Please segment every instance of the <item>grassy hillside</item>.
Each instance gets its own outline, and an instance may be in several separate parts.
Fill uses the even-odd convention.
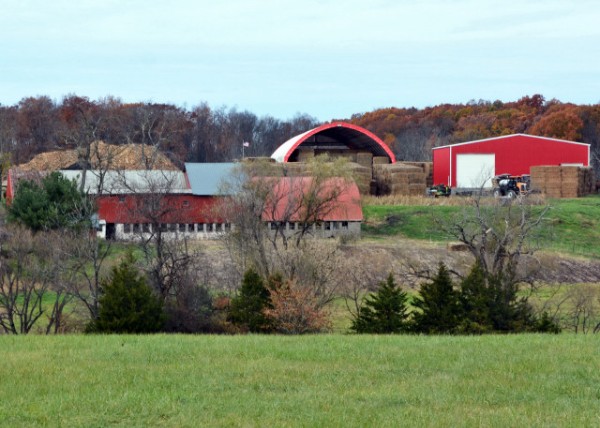
[[[0,401],[0,426],[11,426],[192,426],[597,426],[600,377],[598,367],[599,337],[567,335],[552,336],[526,335],[471,337],[369,336],[313,336],[293,337],[239,336],[110,336],[0,337],[0,387],[5,393]]]
[[[584,198],[552,200],[548,201],[551,207],[546,216],[542,226],[539,230],[535,239],[537,244],[544,249],[600,258],[600,196],[596,195]],[[427,206],[407,205],[367,205],[363,207],[365,218],[365,224],[363,228],[363,237],[369,239],[385,240],[398,236],[414,239],[444,241],[451,239],[436,227],[433,218],[449,218],[464,211],[466,207],[458,206],[432,205]]]

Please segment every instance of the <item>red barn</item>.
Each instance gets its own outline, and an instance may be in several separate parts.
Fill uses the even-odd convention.
[[[485,186],[491,187],[490,179],[494,176],[505,173],[515,175],[530,174],[531,166],[571,164],[589,166],[590,158],[590,144],[522,134],[509,135],[439,147],[433,149],[433,176],[434,184],[443,184],[453,187],[469,188]]]

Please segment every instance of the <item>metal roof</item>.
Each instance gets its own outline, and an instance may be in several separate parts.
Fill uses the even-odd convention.
[[[113,170],[104,171],[100,170],[86,170],[85,191],[90,194],[127,194],[160,193],[191,193],[184,173],[180,171],[166,170],[125,170],[121,171]],[[81,182],[82,170],[60,170],[59,172],[68,179],[75,180],[79,186]]]
[[[344,144],[349,149],[366,149],[372,152],[376,156],[387,156],[393,164],[396,160],[394,154],[385,143],[372,133],[364,128],[352,124],[341,122],[334,122],[332,123],[323,125],[291,138],[274,151],[275,152],[270,156],[278,162],[287,162],[294,151],[300,146],[313,146],[318,147],[323,144],[327,146]]]
[[[184,163],[192,194],[197,195],[218,195],[220,192],[220,188],[225,180],[230,177],[237,163]]]
[[[586,146],[590,146],[590,144],[548,137],[534,135],[528,134],[518,133],[516,134],[512,134],[482,139],[469,141],[465,142],[446,145],[432,148],[432,150],[442,149],[446,148],[472,144],[476,144],[490,141],[510,139],[516,137],[523,137],[540,140],[544,140],[556,142]]]

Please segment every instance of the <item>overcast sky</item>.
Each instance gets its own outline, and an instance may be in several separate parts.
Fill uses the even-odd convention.
[[[70,92],[95,99],[112,94],[125,102],[146,101],[171,103],[189,108],[205,101],[212,107],[226,106],[287,120],[299,111],[327,121],[383,107],[423,107],[446,103],[465,103],[472,99],[511,101],[537,93],[566,102],[593,104],[600,102],[600,1],[508,0],[496,1],[480,0],[282,1],[104,0],[0,0],[0,104],[15,104],[25,96],[48,95],[57,101]]]

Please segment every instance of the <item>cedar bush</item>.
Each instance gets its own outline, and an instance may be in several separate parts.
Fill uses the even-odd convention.
[[[352,323],[351,329],[358,333],[400,333],[408,331],[407,294],[398,287],[394,280],[392,273],[390,273],[385,281],[380,282],[376,293],[366,299]]]
[[[440,263],[436,276],[429,282],[422,285],[418,295],[413,301],[413,305],[418,311],[413,313],[414,325],[414,331],[427,334],[448,334],[457,332],[461,316],[461,309],[459,304],[458,293],[455,289],[445,264]]]
[[[87,331],[94,333],[153,333],[161,330],[165,319],[162,302],[153,292],[144,279],[134,267],[135,260],[130,252],[119,265],[113,268],[109,278],[102,281],[102,289],[103,293],[99,300],[100,307],[98,317],[88,326]]]
[[[250,268],[245,272],[239,294],[232,299],[229,309],[228,321],[251,332],[258,333],[263,333],[272,331],[273,326],[270,318],[266,315],[265,310],[272,308],[270,293],[261,277],[254,268]]]

